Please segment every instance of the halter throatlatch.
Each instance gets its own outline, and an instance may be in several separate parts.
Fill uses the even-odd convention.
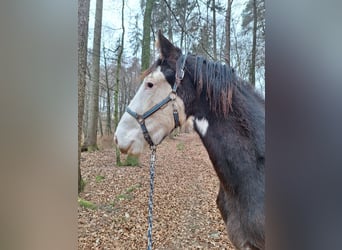
[[[145,120],[169,102],[171,101],[172,103],[173,111],[173,115],[175,123],[175,127],[173,128],[177,128],[180,124],[178,111],[176,106],[175,103],[177,95],[176,91],[185,74],[184,69],[187,55],[181,55],[176,64],[176,71],[175,82],[174,84],[171,92],[167,97],[147,111],[143,114],[141,115],[133,111],[128,107],[127,107],[126,111],[137,120],[138,124],[139,123],[143,133],[143,135],[146,141],[147,141],[151,148],[156,146],[152,140],[147,129],[145,124]]]

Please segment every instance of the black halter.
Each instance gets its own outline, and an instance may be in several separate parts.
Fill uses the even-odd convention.
[[[184,76],[184,69],[187,56],[185,55],[181,55],[176,64],[176,73],[175,82],[174,84],[171,92],[167,97],[147,111],[145,113],[141,115],[133,111],[128,107],[127,107],[126,111],[136,119],[140,125],[145,139],[151,147],[154,147],[155,145],[152,140],[146,127],[145,123],[145,119],[149,117],[169,102],[172,101],[173,111],[173,115],[175,123],[175,127],[176,129],[180,125],[178,112],[176,108],[175,102],[177,95],[176,91],[177,91],[178,86],[182,80]],[[178,69],[178,65],[182,65],[179,67]]]

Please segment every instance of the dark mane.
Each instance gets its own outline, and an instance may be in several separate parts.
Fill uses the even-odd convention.
[[[237,81],[237,78],[235,74],[234,69],[229,67],[221,62],[209,61],[205,59],[201,56],[196,56],[195,62],[194,75],[194,80],[197,84],[196,91],[197,89],[197,96],[201,95],[202,91],[205,91],[206,97],[209,103],[211,110],[218,114],[222,115],[223,114],[226,118],[232,107],[232,103],[233,85],[236,85]]]
[[[232,105],[233,101],[233,92],[237,90],[242,93],[247,91],[249,95],[253,95],[260,103],[264,104],[263,98],[258,94],[255,91],[251,84],[239,78],[236,74],[234,69],[221,62],[208,60],[201,56],[195,56],[194,69],[194,80],[197,84],[196,85],[197,96],[199,97],[202,93],[205,93],[205,97],[209,104],[210,110],[218,115],[226,117],[233,109]]]

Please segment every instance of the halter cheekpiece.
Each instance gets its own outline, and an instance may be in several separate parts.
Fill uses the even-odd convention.
[[[176,71],[175,82],[174,84],[171,92],[167,97],[147,111],[141,115],[133,111],[128,107],[127,107],[126,111],[137,120],[138,124],[139,123],[143,133],[143,135],[146,141],[147,141],[151,148],[156,146],[152,140],[147,129],[145,124],[145,120],[165,105],[169,102],[171,101],[172,103],[173,111],[173,115],[175,123],[175,127],[176,129],[179,125],[180,127],[179,116],[178,111],[176,107],[175,102],[177,95],[177,89],[180,83],[183,79],[185,74],[184,69],[187,56],[185,55],[181,55],[179,59],[177,60],[176,65]]]

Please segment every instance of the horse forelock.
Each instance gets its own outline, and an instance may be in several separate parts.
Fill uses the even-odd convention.
[[[157,69],[157,68],[160,64],[161,59],[159,59],[153,63],[149,68],[142,72],[141,77],[140,75],[141,80],[142,80],[151,73]]]
[[[141,77],[140,76],[141,80],[142,80],[151,73],[156,70],[158,66],[166,65],[173,70],[176,71],[176,65],[177,59],[174,57],[172,57],[167,59],[159,58],[149,67],[149,68],[142,72]]]

